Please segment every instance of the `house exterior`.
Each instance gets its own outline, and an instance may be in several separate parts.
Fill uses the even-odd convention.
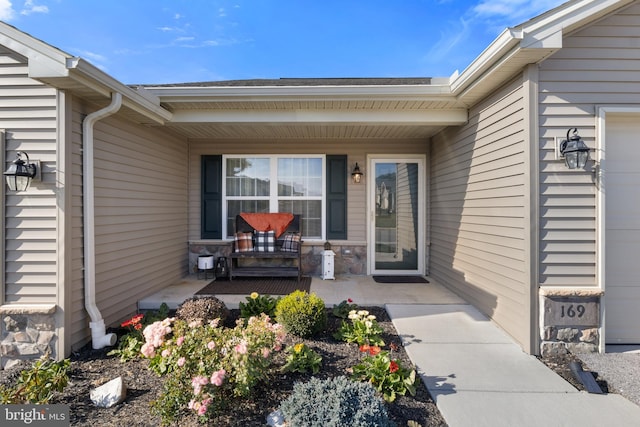
[[[58,359],[91,341],[101,347],[114,339],[104,330],[135,313],[137,301],[193,273],[199,254],[228,254],[235,214],[241,211],[292,211],[303,215],[304,273],[320,276],[322,251],[327,240],[335,250],[335,274],[425,274],[464,297],[509,333],[527,352],[535,354],[576,349],[604,351],[607,343],[640,343],[638,265],[633,254],[640,253],[640,202],[634,190],[640,178],[635,139],[640,123],[640,1],[574,0],[502,33],[465,71],[447,78],[381,79],[280,79],[127,87],[82,59],[73,57],[8,25],[0,23],[0,124],[3,160],[6,167],[19,150],[40,163],[41,178],[22,193],[1,186],[3,204],[0,357],[4,366],[49,352]],[[592,151],[585,169],[568,170],[556,148],[574,127]],[[356,163],[365,175],[359,184],[350,179]]]

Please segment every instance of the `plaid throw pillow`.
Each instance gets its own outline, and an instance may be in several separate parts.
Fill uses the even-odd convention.
[[[283,236],[283,242],[281,247],[281,251],[286,252],[297,252],[300,244],[300,235],[290,233]]]
[[[249,232],[237,232],[234,237],[235,241],[235,252],[249,252],[254,250],[253,239],[253,233]]]
[[[267,231],[258,231],[254,231],[255,241],[255,251],[260,252],[275,252],[275,233],[273,230]]]

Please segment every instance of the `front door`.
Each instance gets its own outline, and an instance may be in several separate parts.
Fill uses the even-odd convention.
[[[368,246],[369,274],[385,274],[389,275],[412,274],[424,274],[424,205],[424,165],[425,161],[424,156],[409,157],[404,156],[399,158],[386,157],[382,158],[370,157],[368,168],[368,186],[369,190],[368,205],[369,212],[368,219]]]

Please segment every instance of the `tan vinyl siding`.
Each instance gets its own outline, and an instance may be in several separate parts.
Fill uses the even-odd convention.
[[[517,79],[504,87],[490,98],[470,110],[468,124],[457,128],[451,128],[436,136],[432,142],[430,191],[431,221],[430,233],[431,247],[430,275],[450,287],[489,316],[526,347],[529,342],[529,293],[527,239],[528,232],[526,187],[527,171],[525,150],[527,146],[524,117],[525,97],[521,79]]]
[[[540,280],[541,286],[573,286],[580,287],[597,285],[596,270],[596,200],[597,190],[591,170],[570,171],[560,162],[555,160],[555,136],[565,137],[569,128],[578,127],[580,135],[589,147],[595,147],[595,121],[596,108],[602,106],[637,106],[640,101],[640,6],[636,4],[566,38],[563,42],[563,49],[540,64],[539,98],[540,102]]]
[[[187,272],[187,148],[185,143],[158,129],[143,127],[113,116],[95,124],[95,221],[97,305],[108,326],[122,320],[136,311],[138,300],[171,284],[177,283]],[[75,103],[73,117],[73,170],[74,174],[73,199],[74,230],[73,235],[73,265],[74,287],[72,299],[74,308],[72,342],[78,343],[89,336],[88,319],[84,306],[83,276],[82,183],[81,129],[84,116],[96,109]]]
[[[32,182],[27,193],[6,192],[4,203],[6,216],[4,267],[5,273],[3,303],[57,303],[56,202],[55,188],[57,115],[56,110],[56,91],[28,77],[27,60],[5,48],[0,48],[0,114],[0,127],[5,133],[5,164],[3,170],[14,160],[17,151],[26,151],[31,160],[40,160],[42,168],[42,182]]]
[[[198,140],[190,142],[189,203],[189,240],[197,240],[201,239],[200,204],[200,193],[201,189],[200,176],[200,160],[202,155],[217,154],[349,154],[348,165],[351,171],[357,161],[364,174],[367,154],[425,154],[428,146],[424,140],[412,140],[317,140],[313,141],[305,140],[250,140],[246,141],[230,140],[226,141],[216,140]],[[366,203],[366,187],[365,183],[355,184],[349,179],[348,188],[348,240],[354,244],[365,243],[367,234],[364,207]]]

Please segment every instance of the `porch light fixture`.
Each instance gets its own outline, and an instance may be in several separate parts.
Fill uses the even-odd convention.
[[[8,187],[12,191],[25,191],[29,186],[31,180],[35,178],[39,170],[37,162],[33,163],[30,162],[28,154],[25,152],[17,152],[17,157],[3,174],[5,176]],[[26,156],[26,162],[21,158]]]
[[[589,157],[589,148],[580,137],[578,134],[577,128],[573,128],[573,135],[568,136],[572,129],[570,128],[567,132],[567,138],[560,143],[559,152],[564,157],[566,165],[569,169],[584,168]]]
[[[363,174],[360,169],[358,163],[356,162],[355,166],[351,175],[352,177],[353,182],[357,184],[360,183],[363,176]]]

